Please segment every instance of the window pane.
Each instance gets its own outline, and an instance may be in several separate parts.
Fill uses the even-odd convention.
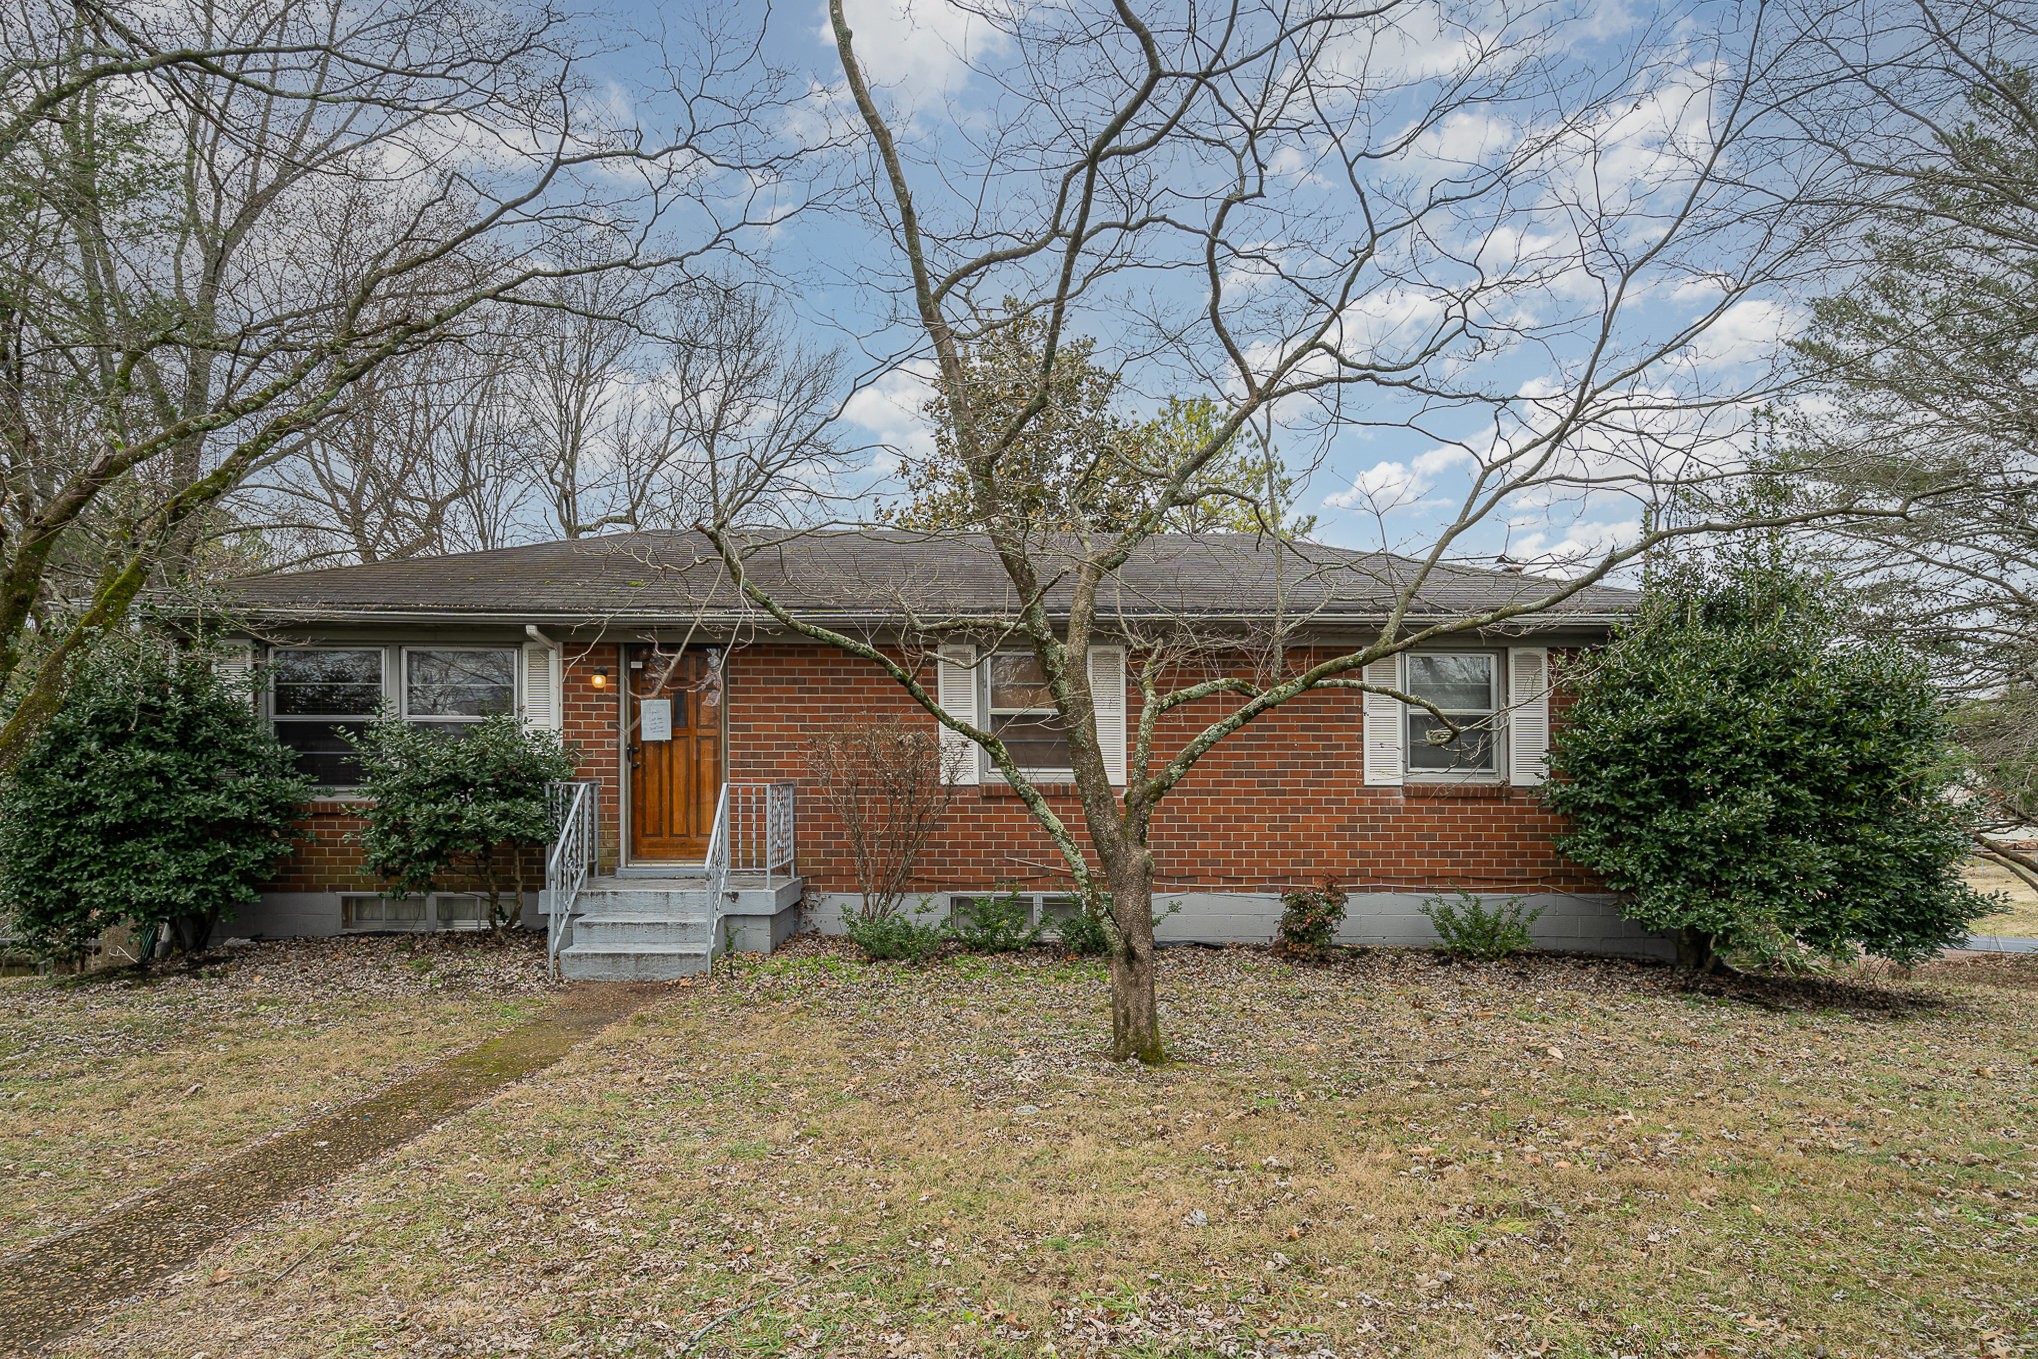
[[[435,898],[438,919],[441,924],[479,922],[484,919],[484,902],[479,896],[453,895],[440,895]]]
[[[424,899],[420,897],[398,898],[382,896],[351,896],[343,898],[344,922],[349,927],[395,926],[416,925],[424,920]]]
[[[1023,769],[1044,770],[1067,770],[1071,764],[1068,741],[1058,714],[1012,716],[993,721],[992,729],[1005,743],[1015,763]]]
[[[276,739],[295,753],[295,765],[322,787],[353,787],[360,783],[359,755],[341,735],[340,731],[349,731],[357,736],[364,732],[368,724],[364,721],[329,722],[296,720],[276,722],[275,727]]]
[[[405,655],[407,717],[452,717],[477,718],[514,711],[515,652],[508,650],[408,651]]]
[[[1418,771],[1493,771],[1496,765],[1490,714],[1453,712],[1449,715],[1460,728],[1458,735],[1442,745],[1432,744],[1431,734],[1448,732],[1431,713],[1421,710],[1409,710],[1407,714],[1407,742],[1408,768]]]
[[[284,716],[371,716],[382,700],[382,651],[370,650],[278,650],[271,653],[274,713]]]
[[[1431,702],[1444,711],[1490,711],[1493,706],[1493,676],[1495,657],[1488,655],[1452,655],[1412,654],[1407,657],[1408,692]]]
[[[1053,704],[1039,659],[1028,653],[994,653],[989,661],[990,705],[993,712],[1032,709],[1051,708]]]

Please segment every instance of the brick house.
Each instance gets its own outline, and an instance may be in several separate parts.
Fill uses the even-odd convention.
[[[831,726],[890,714],[934,724],[875,664],[783,631],[743,599],[706,543],[686,532],[636,533],[237,581],[230,606],[264,675],[264,715],[323,787],[305,845],[233,932],[268,937],[472,925],[480,907],[470,894],[395,900],[364,875],[348,835],[361,824],[343,729],[361,727],[377,709],[449,727],[511,710],[577,748],[584,785],[561,791],[563,835],[525,923],[551,928],[568,975],[670,975],[703,966],[716,948],[771,949],[802,924],[832,930],[854,885],[840,832],[816,797],[802,797],[808,736]],[[1553,850],[1557,821],[1536,799],[1553,705],[1552,657],[1599,642],[1633,596],[1594,586],[1552,611],[1377,662],[1366,677],[1434,700],[1467,728],[1444,747],[1427,740],[1428,715],[1385,697],[1331,689],[1302,695],[1225,740],[1163,801],[1154,826],[1164,941],[1263,942],[1272,936],[1282,889],[1334,877],[1353,894],[1342,940],[1393,945],[1434,942],[1418,904],[1441,891],[1526,896],[1545,908],[1536,933],[1550,947],[1661,954],[1666,944],[1621,919],[1597,883]],[[944,707],[999,730],[1071,824],[1082,822],[1073,786],[1055,787],[1056,730],[1041,706],[1034,660],[991,642],[1014,606],[1010,584],[980,538],[886,530],[789,535],[751,558],[751,577],[795,613],[883,646],[933,676]],[[1385,598],[1417,568],[1404,558],[1222,535],[1159,537],[1119,573],[1099,610],[1131,636],[1168,624],[1241,641],[1198,653],[1205,669],[1249,664],[1245,643],[1280,617],[1289,658],[1364,645],[1382,626]],[[971,745],[952,807],[919,871],[926,904],[937,917],[953,896],[1016,889],[1045,917],[1070,908],[1065,869],[1013,790]],[[1548,585],[1517,574],[1450,567],[1427,577],[1402,630],[1498,607]],[[1140,699],[1122,634],[1089,654],[1107,760],[1121,778]],[[1215,698],[1169,713],[1156,730],[1161,755],[1217,712]]]

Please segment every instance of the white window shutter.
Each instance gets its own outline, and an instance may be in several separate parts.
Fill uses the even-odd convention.
[[[246,693],[253,702],[256,698],[250,686],[256,662],[256,654],[253,642],[232,641],[219,644],[212,658],[212,668],[215,674],[239,692]]]
[[[940,647],[937,659],[937,701],[949,715],[969,725],[978,725],[977,655],[974,647],[966,644],[948,644]],[[939,727],[944,766],[952,772],[956,784],[979,784],[980,759],[977,744],[944,724]]]
[[[1363,734],[1364,784],[1372,786],[1398,786],[1404,782],[1405,706],[1390,695],[1368,691],[1363,694]],[[1362,669],[1364,683],[1395,689],[1401,688],[1399,655],[1374,660]]]
[[[558,731],[562,729],[563,708],[559,653],[553,647],[533,642],[522,645],[523,695],[523,714],[525,725],[535,730]]]
[[[1544,647],[1515,647],[1508,650],[1510,698],[1508,730],[1510,782],[1517,785],[1538,785],[1546,780],[1545,760],[1549,742],[1549,670],[1548,649]]]
[[[1123,787],[1127,779],[1126,653],[1122,646],[1091,646],[1088,655],[1089,679],[1099,744],[1111,783]]]

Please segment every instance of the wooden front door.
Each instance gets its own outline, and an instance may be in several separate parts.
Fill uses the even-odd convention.
[[[702,861],[706,854],[722,779],[722,653],[716,649],[661,649],[651,646],[631,646],[627,665],[630,857],[635,861]]]

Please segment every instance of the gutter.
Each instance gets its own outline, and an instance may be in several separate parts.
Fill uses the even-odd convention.
[[[556,650],[562,646],[528,621],[532,611],[504,612],[433,609],[353,609],[312,606],[254,606],[237,610],[241,617],[285,624],[320,622],[372,623],[384,620],[514,626],[521,622],[528,637]],[[695,611],[654,614],[607,613],[591,610],[547,615],[546,625],[563,627],[696,626],[776,631],[781,626],[767,614],[705,614]],[[1149,614],[1114,610],[1097,618],[1150,623],[1197,621],[1208,623],[1286,621],[1311,630],[1382,626],[1385,616],[1317,614],[1298,618],[1294,614],[1162,611]],[[1495,626],[1528,630],[1615,625],[1631,617],[1627,612],[1549,612],[1520,616]],[[904,621],[897,613],[838,613],[802,612],[800,618],[827,626],[903,627]],[[1006,624],[1010,616],[986,614],[948,618],[949,630]],[[1462,618],[1460,613],[1404,614],[1404,627]]]

